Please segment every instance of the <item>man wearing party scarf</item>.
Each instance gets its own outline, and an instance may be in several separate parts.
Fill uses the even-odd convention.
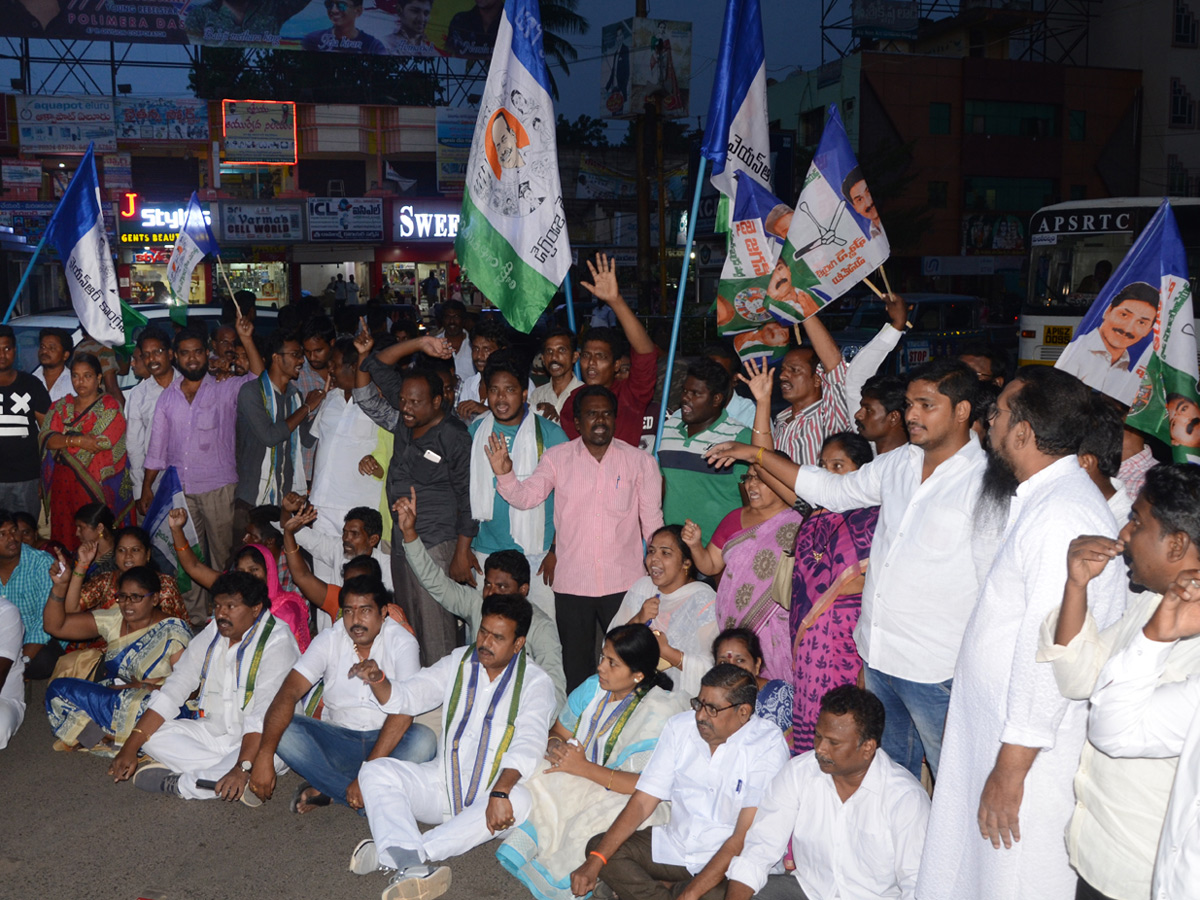
[[[498,493],[487,451],[489,436],[494,433],[505,441],[518,479],[529,478],[546,449],[567,442],[567,436],[560,426],[527,410],[527,369],[513,349],[500,349],[490,356],[482,373],[490,409],[468,427],[472,436],[470,498],[473,518],[479,522],[479,530],[471,545],[481,571],[489,554],[514,549],[526,556],[533,574],[527,598],[553,619],[555,615],[554,595],[552,589],[556,559],[554,552],[553,493],[542,502],[528,509],[515,509]]]
[[[417,764],[387,758],[364,762],[358,778],[372,837],[356,846],[349,865],[356,874],[367,874],[380,868],[396,870],[382,897],[388,899],[419,896],[428,900],[444,893],[450,885],[450,867],[426,864],[460,855],[494,837],[502,838],[526,820],[533,800],[519,780],[531,776],[544,751],[556,704],[551,678],[528,659],[523,647],[532,617],[532,605],[518,594],[496,594],[485,599],[475,644],[459,649],[400,684],[390,684],[371,659],[351,670],[370,685],[384,713],[416,715],[442,705],[438,755],[431,763]],[[422,835],[418,822],[437,826]]]
[[[327,392],[329,385],[311,391],[303,398],[295,385],[304,357],[301,343],[294,334],[284,331],[275,331],[268,337],[266,350],[267,368],[258,378],[243,385],[237,396],[236,452],[238,481],[234,503],[234,535],[243,535],[251,508],[265,504],[278,505],[292,489],[307,490],[307,479],[298,427],[307,417],[318,409]]]
[[[281,684],[301,655],[289,627],[271,614],[267,583],[246,572],[236,571],[220,575],[210,588],[214,599],[213,621],[195,637],[151,702],[107,772],[118,782],[133,777],[134,785],[140,789],[193,799],[242,800],[247,806],[259,806],[262,800],[246,789],[262,735],[264,716]],[[156,762],[138,767],[138,754],[143,748]],[[185,703],[194,718],[176,718]],[[286,771],[283,762],[275,757],[276,772]]]

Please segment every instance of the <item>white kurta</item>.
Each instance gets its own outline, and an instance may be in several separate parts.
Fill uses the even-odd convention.
[[[531,777],[544,751],[557,705],[552,681],[542,669],[527,660],[523,686],[515,698],[516,671],[498,696],[486,744],[479,785],[472,802],[455,816],[451,799],[455,753],[448,743],[453,741],[462,720],[467,717],[457,754],[464,802],[468,799],[468,785],[484,733],[486,711],[504,676],[491,680],[481,666],[475,702],[468,711],[467,695],[472,663],[463,667],[463,680],[453,719],[446,721],[460,661],[470,648],[460,648],[401,683],[393,684],[390,699],[380,707],[385,713],[417,715],[441,705],[442,715],[436,758],[422,765],[386,758],[365,762],[358,775],[368,821],[382,861],[388,863],[388,851],[398,848],[415,851],[424,859],[445,859],[462,853],[494,837],[487,829],[485,816],[493,770],[516,769],[523,779]],[[529,814],[531,801],[528,790],[519,784],[509,793],[517,827]],[[518,704],[513,735],[499,763],[495,765],[512,703]],[[422,834],[417,822],[438,826]]]
[[[317,441],[312,488],[309,499],[318,511],[318,519],[313,528],[340,536],[346,513],[353,508],[362,506],[374,510],[379,506],[380,480],[358,472],[358,462],[375,450],[378,440],[378,428],[352,399],[347,400],[342,391],[333,391],[321,404],[311,430]]]
[[[1060,606],[1066,578],[1066,555],[1070,541],[1082,534],[1116,537],[1117,527],[1103,497],[1073,455],[1057,461],[1020,485],[1012,501],[1004,537],[965,633],[954,676],[938,778],[917,889],[920,900],[1025,900],[1072,900],[1077,880],[1069,865],[1063,835],[1073,809],[1072,781],[1085,737],[1087,709],[1083,701],[1067,701],[1058,690],[1052,667],[1036,661],[1039,630],[1047,614]],[[1019,813],[1021,840],[1010,849],[996,849],[980,835],[977,816],[981,793],[1003,743],[1042,748],[1027,775]],[[1089,606],[1100,628],[1107,627],[1122,614],[1124,602],[1123,567],[1111,566],[1088,586]]]
[[[167,390],[152,377],[140,382],[129,391],[125,405],[127,462],[132,484],[133,498],[140,497],[143,486],[145,463],[154,415],[158,399]],[[180,377],[173,367],[171,371],[172,378],[167,387]]]
[[[663,632],[669,645],[684,653],[682,670],[674,668],[667,671],[676,689],[691,697],[699,694],[701,677],[713,666],[712,645],[719,631],[716,619],[715,594],[712,588],[702,582],[691,582],[672,593],[660,593],[649,576],[642,576],[629,588],[607,630],[625,624],[638,613],[646,600],[658,593],[660,598],[659,612],[652,624],[653,629]]]

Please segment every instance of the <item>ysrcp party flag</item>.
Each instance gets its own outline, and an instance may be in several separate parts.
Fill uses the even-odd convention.
[[[456,245],[458,258],[473,283],[500,309],[511,326],[528,333],[565,278],[571,259],[556,152],[555,119],[543,49],[540,10],[537,0],[509,0],[505,4],[472,141]]]
[[[830,104],[826,125],[794,210],[779,216],[773,227],[786,233],[785,245],[768,284],[768,307],[775,318],[788,323],[800,322],[853,287],[881,265],[890,256],[890,248],[865,177],[853,153],[836,106]]]
[[[1127,424],[1171,444],[1176,461],[1200,462],[1200,404],[1197,397],[1198,372],[1192,301],[1184,246],[1170,204],[1165,200],[1103,288],[1056,365],[1131,408]]]
[[[90,143],[83,157],[48,225],[46,237],[56,248],[61,258],[72,304],[82,326],[94,339],[110,347],[120,346],[125,341],[117,278],[104,226],[99,184],[94,159],[94,145]]]
[[[179,562],[167,517],[173,509],[187,509],[186,499],[175,466],[169,466],[162,474],[156,489],[154,497],[143,524],[151,539],[153,549],[174,567],[176,581],[181,594],[191,589],[191,581]],[[194,525],[190,516],[183,529],[187,544],[202,562],[204,557]]]
[[[191,287],[191,278],[195,267],[206,255],[218,253],[219,249],[203,210],[199,203],[196,192],[192,193],[186,212],[184,222],[177,237],[167,265],[167,275],[172,294],[179,303],[187,304]]]
[[[727,0],[718,60],[708,114],[708,126],[701,152],[711,163],[711,183],[722,194],[717,216],[717,231],[725,231],[732,217],[730,199],[735,197],[738,185],[736,175],[741,171],[765,188],[769,188],[771,179],[765,54],[759,0]]]

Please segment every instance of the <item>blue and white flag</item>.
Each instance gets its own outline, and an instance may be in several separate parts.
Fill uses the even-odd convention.
[[[727,230],[732,212],[731,200],[737,193],[736,173],[742,172],[769,190],[771,181],[765,53],[759,0],[727,0],[727,4],[702,153],[711,163],[711,182],[722,195],[717,230]]]
[[[1106,283],[1055,366],[1079,377],[1085,384],[1131,406],[1126,423],[1171,445],[1176,462],[1200,462],[1200,399],[1197,392],[1198,368],[1192,301],[1185,248],[1170,203],[1166,199]]]
[[[177,237],[167,267],[167,277],[173,295],[179,303],[188,304],[192,274],[197,264],[207,255],[219,253],[219,248],[211,230],[207,214],[200,206],[196,192],[192,193],[186,212],[184,222]]]
[[[152,546],[169,564],[174,566],[177,585],[181,594],[192,588],[190,578],[179,563],[168,520],[169,513],[174,509],[187,510],[185,495],[175,467],[170,465],[162,474],[154,495],[154,499],[146,515],[143,526],[151,538]],[[183,528],[186,541],[199,560],[204,560],[197,532],[190,517]]]
[[[554,111],[544,51],[538,0],[509,0],[504,5],[470,150],[456,245],[457,258],[471,280],[517,330],[528,333],[562,283],[572,262],[558,166]]]
[[[56,248],[62,261],[72,304],[83,328],[96,340],[110,347],[122,346],[125,340],[117,277],[105,231],[99,183],[93,155],[94,145],[90,144],[48,225],[46,237]]]

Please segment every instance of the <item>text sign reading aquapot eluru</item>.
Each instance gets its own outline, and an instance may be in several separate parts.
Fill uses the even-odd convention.
[[[382,242],[384,237],[382,200],[375,198],[309,198],[308,203],[308,233],[310,241]]]

